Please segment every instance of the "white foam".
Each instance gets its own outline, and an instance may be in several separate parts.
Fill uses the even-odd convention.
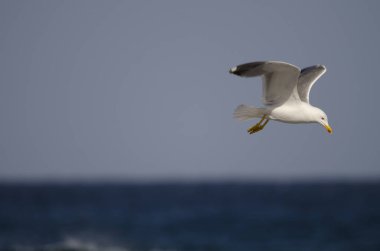
[[[58,243],[39,246],[24,246],[20,245],[12,246],[12,250],[19,251],[35,251],[39,250],[48,251],[53,251],[70,250],[77,251],[75,250],[82,251],[130,251],[128,248],[122,247],[114,245],[110,245],[100,244],[96,242],[78,238],[72,237],[66,237],[63,241]],[[174,249],[164,249],[154,248],[149,251],[178,251]]]
[[[123,247],[101,245],[97,243],[90,241],[80,239],[71,237],[68,237],[60,244],[59,248],[68,249],[78,250],[91,251],[128,251],[128,249],[122,248]]]
[[[12,247],[12,250],[21,251],[35,251],[39,250],[48,251],[67,250],[94,251],[129,251],[128,249],[116,246],[101,245],[92,241],[89,241],[71,237],[67,237],[69,238],[65,238],[62,242],[58,242],[58,243],[39,246],[28,246],[16,245]]]

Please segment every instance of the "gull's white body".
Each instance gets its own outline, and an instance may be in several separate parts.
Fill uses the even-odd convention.
[[[272,61],[265,61],[263,62],[255,62],[241,65],[231,68],[230,73],[244,77],[251,77],[262,76],[263,80],[263,103],[265,106],[261,108],[257,108],[245,105],[241,105],[236,108],[234,115],[238,120],[244,120],[265,116],[271,120],[275,120],[287,123],[320,123],[331,133],[332,131],[328,123],[326,114],[320,109],[309,104],[309,96],[310,90],[314,83],[326,72],[326,68],[322,65],[318,65],[306,68],[302,70],[295,66],[284,62]]]
[[[287,123],[313,123],[313,116],[310,116],[311,112],[316,108],[304,102],[300,102],[298,103],[286,104],[276,107],[267,107],[265,110],[265,114],[267,114],[271,120],[275,120]]]

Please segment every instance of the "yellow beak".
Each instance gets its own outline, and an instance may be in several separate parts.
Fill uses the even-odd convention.
[[[328,132],[328,133],[332,134],[332,128],[327,124],[325,125],[324,126]]]

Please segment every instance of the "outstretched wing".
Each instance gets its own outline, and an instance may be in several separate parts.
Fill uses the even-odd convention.
[[[326,72],[326,67],[322,65],[317,65],[313,66],[302,69],[298,82],[297,87],[300,99],[305,102],[309,103],[309,97],[310,91],[315,82]]]
[[[297,85],[300,72],[299,68],[293,65],[284,62],[272,61],[263,61],[261,62],[256,62],[243,64],[235,67],[231,68],[230,73],[240,76],[245,77],[250,77],[263,76],[263,100],[262,100],[265,105],[275,105],[284,103],[291,100],[299,100]]]

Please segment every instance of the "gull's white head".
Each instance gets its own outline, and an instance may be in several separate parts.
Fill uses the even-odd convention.
[[[313,122],[315,122],[320,124],[325,127],[327,131],[331,134],[332,133],[332,129],[328,123],[328,119],[326,113],[324,112],[320,109],[315,107],[313,114]]]

